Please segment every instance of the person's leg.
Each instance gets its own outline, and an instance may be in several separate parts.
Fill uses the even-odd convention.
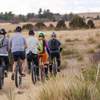
[[[48,61],[48,56],[46,52],[45,52],[43,56],[43,60],[45,73],[45,74],[48,79],[48,63],[47,65]]]
[[[20,57],[21,61],[20,59],[22,66],[22,73],[24,77],[25,75],[26,64],[25,59],[25,52],[20,52]]]
[[[27,56],[27,60],[29,73],[30,73],[31,69],[31,58],[29,54]]]
[[[53,58],[53,54],[51,52],[50,57],[50,61],[49,70],[52,76],[52,70]]]
[[[13,65],[12,72],[14,75],[16,67],[18,59],[19,59],[18,54],[18,52],[14,52],[16,53],[13,53],[14,62]]]
[[[14,60],[12,71],[12,74],[11,79],[14,80],[14,76],[17,63],[17,59],[15,57]]]
[[[55,55],[57,60],[58,68],[58,72],[60,72],[61,60],[60,53],[56,53],[56,55]]]
[[[4,67],[5,77],[7,77],[7,74],[9,66],[9,59],[6,55],[4,58],[4,62],[5,64],[4,66],[5,68]]]
[[[4,57],[5,69],[5,71],[8,71],[9,65],[9,58],[8,57]]]
[[[39,80],[39,59],[38,54],[36,55],[37,54],[33,54],[33,59],[34,63],[36,66],[36,74]]]

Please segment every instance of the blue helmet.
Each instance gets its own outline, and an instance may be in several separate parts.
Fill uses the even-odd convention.
[[[51,36],[54,37],[56,37],[56,33],[54,31]]]

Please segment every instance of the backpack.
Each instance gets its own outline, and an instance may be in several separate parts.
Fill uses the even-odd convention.
[[[6,36],[1,35],[0,38],[0,48],[4,47],[3,46],[3,44],[5,37]]]
[[[50,46],[50,50],[55,51],[55,50],[59,50],[59,45],[57,40],[56,39],[52,39],[54,40],[51,40]]]

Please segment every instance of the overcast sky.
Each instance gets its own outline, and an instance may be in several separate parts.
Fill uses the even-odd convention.
[[[30,12],[34,12],[37,13],[39,8],[48,9],[50,9],[52,12],[63,13],[76,12],[74,13],[81,12],[99,12],[100,10],[100,0],[0,0],[0,12],[11,11],[14,13],[19,14],[26,14]]]

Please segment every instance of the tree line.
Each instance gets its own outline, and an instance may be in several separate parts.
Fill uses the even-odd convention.
[[[55,21],[53,22],[61,20],[68,21],[72,20],[75,15],[76,17],[76,15],[72,13],[68,14],[64,14],[62,15],[58,13],[54,13],[52,12],[48,9],[44,10],[41,8],[38,10],[38,14],[33,13],[29,13],[26,15],[21,15],[23,14],[17,15],[16,15],[12,12],[4,12],[6,13],[1,12],[0,15],[0,21],[3,22],[9,22],[13,23],[26,22],[30,21],[33,22],[31,21],[36,22],[39,21],[37,22],[43,21],[41,22],[50,21]],[[100,19],[100,18],[99,14],[96,19]]]

